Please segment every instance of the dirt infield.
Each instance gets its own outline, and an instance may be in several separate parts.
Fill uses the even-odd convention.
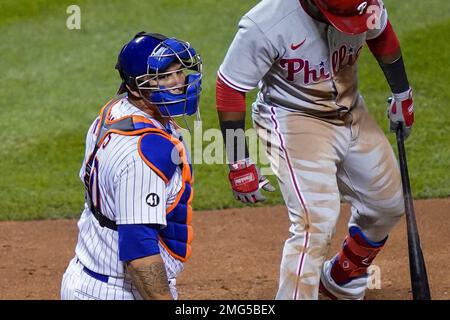
[[[193,245],[193,256],[186,265],[186,269],[178,279],[178,286],[181,299],[273,299],[277,289],[279,265],[283,243],[288,236],[288,221],[285,207],[237,209],[219,211],[204,211],[195,213],[194,220],[195,239]],[[77,236],[76,220],[52,220],[54,221],[0,222],[0,299],[58,299],[61,278],[68,261],[72,258]],[[447,269],[450,258],[450,198],[446,199],[415,201],[415,207],[422,245],[428,272],[432,297],[436,299],[450,299],[450,274]],[[384,249],[374,262],[379,268],[381,289],[373,289],[368,291],[367,299],[411,299],[405,219],[403,219],[393,231]],[[349,207],[344,204],[330,252],[330,256],[338,249],[346,231],[346,225],[349,215]]]

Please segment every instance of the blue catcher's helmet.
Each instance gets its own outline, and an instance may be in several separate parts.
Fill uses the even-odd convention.
[[[160,34],[140,32],[128,43],[123,47],[119,55],[116,67],[123,81],[132,91],[138,91],[143,98],[148,100],[157,107],[162,116],[172,117],[195,114],[198,109],[199,98],[201,90],[202,68],[201,58],[189,43],[173,38],[168,38]],[[159,83],[161,78],[180,72],[187,73],[184,84],[169,88]],[[170,70],[166,70],[173,65],[180,66]]]

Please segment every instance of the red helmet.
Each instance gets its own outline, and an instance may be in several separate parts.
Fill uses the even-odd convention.
[[[363,33],[369,30],[371,21],[373,21],[373,13],[378,14],[378,20],[381,13],[382,5],[379,0],[314,0],[315,4],[335,28],[342,32],[353,35]],[[368,10],[371,6],[376,6],[380,10]]]

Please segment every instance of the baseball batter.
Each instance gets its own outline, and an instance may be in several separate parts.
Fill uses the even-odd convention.
[[[107,103],[91,126],[87,134],[85,158],[79,175],[86,188],[86,201],[84,210],[78,223],[79,233],[75,254],[63,276],[61,291],[61,299],[177,299],[176,277],[183,269],[183,263],[190,257],[193,232],[191,225],[193,192],[192,187],[192,171],[188,155],[176,124],[171,118],[193,115],[197,113],[202,78],[200,57],[189,43],[160,35],[141,32],[123,47],[118,57],[117,68],[123,81],[117,96]]]
[[[218,114],[227,148],[230,170],[229,177],[235,197],[244,202],[254,203],[266,199],[260,190],[274,190],[249,158],[243,134],[245,114],[245,93],[258,86],[259,91],[252,109],[252,118],[259,137],[265,143],[271,167],[277,178],[289,215],[291,237],[286,240],[283,251],[277,299],[317,299],[319,290],[333,299],[362,299],[365,294],[368,268],[387,240],[388,234],[404,212],[400,175],[393,151],[382,131],[366,109],[364,100],[359,93],[357,75],[358,59],[366,43],[379,64],[394,96],[388,111],[391,129],[395,130],[400,124],[407,136],[414,121],[412,92],[406,74],[399,43],[383,3],[377,0],[263,0],[241,18],[238,31],[219,69],[216,89]],[[339,214],[341,196],[352,204],[352,212],[342,249],[329,261],[324,262]]]

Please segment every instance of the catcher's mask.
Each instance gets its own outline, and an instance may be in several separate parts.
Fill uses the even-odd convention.
[[[168,38],[160,34],[140,32],[128,43],[122,49],[118,57],[117,68],[124,83],[122,85],[127,84],[130,89],[139,93],[143,99],[147,100],[157,107],[162,117],[183,117],[185,124],[189,127],[184,116],[196,115],[199,121],[200,115],[198,107],[201,90],[202,68],[201,58],[193,47],[187,42],[173,38]],[[161,80],[175,74],[179,74],[181,71],[185,76],[184,83],[169,87],[162,85]]]

